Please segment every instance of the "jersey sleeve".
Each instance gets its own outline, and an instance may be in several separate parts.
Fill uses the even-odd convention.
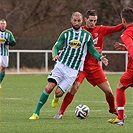
[[[124,28],[123,24],[119,24],[115,26],[105,26],[106,32],[106,34],[112,34],[110,33],[121,31],[123,28],[124,30]]]
[[[121,38],[126,47],[128,51],[130,56],[131,56],[131,57],[133,61],[133,39],[128,35],[123,35],[122,33]]]
[[[12,42],[16,42],[16,41],[12,33],[13,32],[10,32],[10,36],[9,41]]]
[[[6,40],[4,44],[7,45],[11,46],[15,46],[16,45],[16,41],[11,31],[8,30],[4,31],[6,32],[7,36],[5,36],[5,38]]]
[[[52,57],[56,56],[57,55],[58,55],[60,49],[64,44],[65,39],[64,34],[63,32],[59,37],[55,44],[54,45],[52,49]]]
[[[91,36],[89,43],[88,41],[88,46],[87,44],[88,51],[92,56],[98,60],[101,60],[102,54],[101,54],[95,49],[92,37]]]

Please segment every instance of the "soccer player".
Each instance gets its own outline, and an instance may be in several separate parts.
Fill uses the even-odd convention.
[[[115,114],[117,114],[114,102],[114,95],[111,88],[106,76],[105,75],[100,65],[98,60],[97,60],[88,53],[87,53],[84,64],[84,68],[83,71],[80,71],[78,77],[74,83],[72,87],[69,92],[68,91],[64,98],[58,114],[53,117],[57,119],[63,118],[62,117],[67,107],[72,101],[74,97],[74,96],[78,89],[81,83],[83,82],[84,78],[86,78],[88,82],[95,86],[97,85],[105,94],[106,100],[108,102],[109,108],[109,112]],[[97,14],[95,10],[89,10],[86,12],[85,19],[86,25],[83,26],[83,28],[91,33],[93,37],[93,40],[95,48],[101,53],[103,48],[103,44],[104,36],[121,30],[124,28],[123,24],[120,24],[116,26],[101,26],[103,25],[96,26],[97,20],[98,19]],[[52,101],[52,107],[54,107],[58,104],[59,100],[59,98],[54,96],[54,98]]]
[[[1,44],[0,49],[0,87],[1,89],[1,84],[5,76],[5,68],[9,67],[8,66],[9,60],[9,54],[8,49],[9,51],[9,46],[14,46],[16,45],[16,41],[11,31],[10,31],[6,29],[7,25],[7,24],[6,20],[2,19],[0,21],[0,46]]]
[[[122,45],[123,47],[124,45],[128,52],[128,64],[127,69],[123,75],[121,77],[117,86],[116,91],[116,101],[118,109],[118,116],[114,119],[110,119],[107,121],[113,124],[123,125],[124,123],[124,108],[126,101],[126,97],[125,90],[129,87],[133,87],[133,8],[126,7],[122,10],[121,15],[122,22],[125,27],[126,28],[124,32],[122,33],[121,38],[124,44],[123,45],[117,42],[115,45],[116,48],[118,49],[122,49]]]
[[[52,92],[55,87],[56,86],[57,86],[56,91],[56,95],[57,97],[61,97],[73,83],[75,80],[77,76],[79,71],[83,65],[84,59],[87,52],[87,51],[93,55],[93,56],[99,60],[103,60],[101,61],[106,65],[108,65],[108,61],[105,56],[103,56],[97,52],[97,51],[94,47],[93,40],[91,35],[88,31],[84,30],[81,26],[83,21],[83,17],[81,13],[77,12],[76,12],[72,14],[71,18],[72,28],[70,28],[62,32],[57,41],[53,47],[52,52],[53,60],[57,62],[54,68],[51,72],[48,77],[48,83],[45,89],[42,93],[39,100],[35,111],[31,117],[28,119],[39,119],[40,110],[42,107],[46,102],[50,93]],[[58,54],[59,51],[62,46],[63,48],[63,49],[59,55]]]

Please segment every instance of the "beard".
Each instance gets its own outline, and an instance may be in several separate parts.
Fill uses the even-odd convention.
[[[78,30],[80,29],[80,26],[78,25],[74,25],[76,26],[72,25],[73,29]]]

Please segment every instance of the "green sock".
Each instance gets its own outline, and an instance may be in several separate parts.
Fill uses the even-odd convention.
[[[0,84],[3,80],[5,75],[6,74],[0,71]]]
[[[49,93],[44,90],[40,96],[40,98],[37,105],[36,109],[34,113],[39,115],[40,114],[40,110],[42,107],[46,102],[48,98],[49,94]]]

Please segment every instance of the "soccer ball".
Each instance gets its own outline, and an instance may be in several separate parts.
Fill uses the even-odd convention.
[[[90,109],[87,105],[81,104],[77,106],[75,110],[75,113],[76,117],[81,118],[79,119],[83,119],[87,117],[90,113]]]

